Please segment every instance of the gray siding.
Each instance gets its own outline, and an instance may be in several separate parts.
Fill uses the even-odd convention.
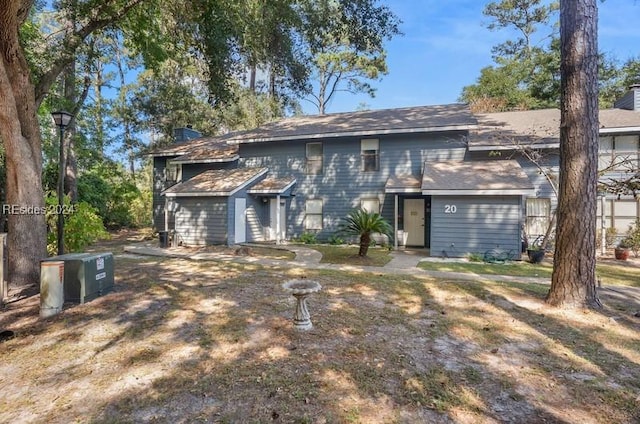
[[[614,107],[616,108],[630,110],[640,110],[640,87],[634,86],[621,98],[614,102]]]
[[[182,164],[182,181],[186,181],[203,172],[209,170],[228,169],[237,168],[236,162],[212,162],[214,163],[191,164]]]
[[[519,255],[521,244],[521,196],[433,196],[431,212],[431,256],[439,256],[462,257],[469,253],[476,253],[483,254],[490,249],[512,250],[514,254]],[[455,213],[445,213],[446,205],[455,205]]]
[[[305,140],[289,142],[269,142],[268,146],[264,144],[240,144],[240,166],[262,166],[270,168],[270,175],[277,177],[292,175],[297,179],[295,194],[287,208],[287,238],[296,237],[304,232],[305,205],[306,199],[323,199],[323,228],[317,235],[319,240],[325,240],[335,232],[340,221],[351,209],[360,205],[360,199],[366,197],[379,197],[383,215],[391,224],[393,220],[393,196],[384,194],[384,187],[389,176],[403,174],[421,175],[423,163],[428,160],[463,159],[466,148],[463,138],[464,134],[460,132],[444,134],[426,134],[379,136],[380,160],[380,170],[375,172],[361,172],[360,137],[323,139],[323,173],[319,175],[306,175],[305,170]]]
[[[175,230],[178,243],[186,245],[224,244],[227,240],[227,223],[228,209],[227,198],[219,197],[177,197],[176,201],[178,208],[175,219]]]

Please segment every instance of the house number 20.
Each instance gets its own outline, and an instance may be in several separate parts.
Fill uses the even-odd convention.
[[[447,214],[454,214],[457,212],[457,208],[456,205],[448,205],[448,204],[444,206],[444,213]]]

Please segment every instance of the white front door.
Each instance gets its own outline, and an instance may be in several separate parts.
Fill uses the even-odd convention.
[[[425,243],[425,206],[424,199],[404,199],[404,229],[407,246],[417,246],[424,247]]]
[[[281,199],[277,198],[271,198],[270,201],[270,212],[269,235],[269,240],[274,240],[278,242],[285,239],[286,220],[286,216],[285,205]],[[279,210],[277,206],[279,201],[281,202]]]
[[[242,243],[246,242],[246,198],[236,198],[235,201],[235,243]]]

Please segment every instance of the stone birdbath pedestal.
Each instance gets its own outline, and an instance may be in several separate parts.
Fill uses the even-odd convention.
[[[282,287],[296,298],[296,308],[293,321],[294,321],[294,327],[299,330],[307,330],[312,328],[312,324],[305,299],[311,294],[317,292],[321,289],[321,285],[317,281],[298,279],[294,279],[283,283]]]

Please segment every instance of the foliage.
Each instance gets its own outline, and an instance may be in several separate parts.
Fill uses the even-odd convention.
[[[489,30],[514,29],[517,35],[514,39],[508,40],[493,47],[492,51],[495,65],[483,68],[475,84],[464,87],[459,100],[469,103],[473,111],[480,112],[496,112],[512,110],[524,110],[559,107],[560,97],[560,40],[557,34],[557,13],[560,3],[556,1],[546,2],[539,0],[526,0],[515,2],[511,0],[501,0],[488,3],[483,12],[491,20],[487,26]],[[640,68],[640,61],[631,58],[620,67],[614,59],[601,52],[598,57],[599,63],[598,76],[600,108],[611,107],[616,99],[620,98],[631,84],[637,81]]]
[[[634,254],[634,256],[638,257],[640,250],[640,219],[636,219],[634,223],[630,225],[625,237],[620,243],[619,246],[628,248],[632,250]]]
[[[65,195],[65,207],[64,212],[71,212],[65,215],[64,238],[64,246],[65,252],[80,252],[88,245],[100,239],[108,238],[109,234],[106,231],[101,218],[94,207],[85,202],[80,202],[72,206],[69,197]],[[56,193],[50,191],[45,199],[47,207],[46,215],[47,225],[49,229],[47,240],[47,252],[52,255],[57,252],[57,239],[58,199]]]
[[[368,212],[362,208],[351,210],[345,219],[344,217],[339,227],[338,234],[342,234],[348,236],[356,236],[360,238],[360,243],[359,256],[366,256],[372,241],[372,233],[380,233],[392,239],[393,230],[390,224],[380,215],[374,212]]]
[[[151,188],[139,189],[139,195],[135,197],[129,206],[130,222],[131,227],[139,228],[151,226],[152,222],[152,210],[153,194]]]
[[[302,37],[306,45],[313,80],[317,85],[316,92],[311,84],[307,88],[308,100],[317,107],[320,114],[324,114],[331,99],[339,90],[354,93],[365,93],[373,97],[376,90],[366,80],[374,80],[387,73],[386,56],[383,44],[394,36],[400,34],[398,17],[386,6],[377,6],[374,0],[357,0],[319,1],[301,0]]]
[[[78,180],[78,193],[80,201],[84,201],[91,205],[103,219],[104,225],[110,228],[116,228],[146,225],[151,221],[149,215],[152,208],[152,196],[149,189],[140,190],[130,179],[121,166],[108,162],[100,166],[95,167],[88,172],[81,174]]]
[[[328,243],[332,245],[341,245],[345,243],[345,240],[336,234],[332,234],[328,239]]]
[[[306,244],[316,244],[317,242],[317,238],[315,233],[309,232],[303,232],[298,239],[299,242]]]
[[[466,255],[468,261],[471,262],[483,262],[484,260],[484,255],[479,253],[470,253]]]

